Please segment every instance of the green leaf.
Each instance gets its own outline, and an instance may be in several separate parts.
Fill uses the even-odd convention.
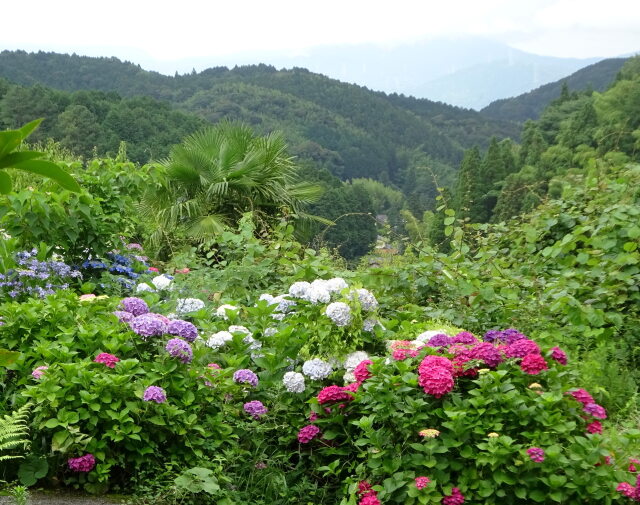
[[[11,192],[12,187],[12,183],[11,178],[5,171],[1,170],[0,171],[0,193],[3,194],[7,194]]]
[[[18,472],[18,477],[23,485],[28,486],[34,485],[38,479],[43,478],[48,473],[48,465],[47,460],[31,456],[21,463]]]
[[[73,192],[79,192],[81,188],[72,176],[67,173],[54,163],[46,160],[26,160],[12,165],[13,168],[47,177],[55,181],[63,187],[63,188]]]
[[[34,120],[21,127],[18,131],[20,134],[22,140],[26,139],[40,124],[44,118],[40,118],[35,120]]]
[[[16,362],[20,355],[20,352],[16,351],[11,351],[4,349],[0,349],[0,366],[6,367]]]
[[[154,416],[150,418],[149,417],[148,421],[156,425],[161,426],[166,426],[166,422],[165,421],[162,417],[158,416]]]

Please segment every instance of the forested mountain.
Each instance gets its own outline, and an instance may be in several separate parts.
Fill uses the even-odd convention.
[[[559,96],[564,82],[569,89],[578,91],[590,89],[597,91],[603,91],[609,87],[627,59],[623,58],[610,58],[593,64],[581,69],[570,75],[557,81],[543,85],[531,91],[515,97],[496,100],[481,110],[482,114],[491,118],[512,121],[525,121],[529,119],[537,119],[548,104]]]

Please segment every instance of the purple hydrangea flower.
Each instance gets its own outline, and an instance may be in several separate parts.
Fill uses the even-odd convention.
[[[90,472],[95,466],[96,462],[95,457],[89,453],[85,455],[77,458],[72,458],[68,459],[68,465],[71,470],[77,472]]]
[[[137,316],[148,313],[149,312],[149,308],[147,304],[143,299],[136,297],[127,297],[122,300],[121,304],[124,310],[125,311]]]
[[[607,415],[606,411],[603,407],[598,404],[594,403],[588,403],[584,405],[583,410],[595,418],[600,419],[606,419]]]
[[[268,412],[268,409],[259,401],[250,401],[243,405],[244,410],[249,414],[255,419],[259,419],[260,417]]]
[[[233,379],[235,382],[240,384],[245,383],[249,384],[254,387],[257,387],[259,380],[256,374],[252,371],[248,369],[241,369],[236,371],[233,375]]]
[[[472,354],[473,358],[483,361],[486,365],[492,368],[500,364],[504,360],[499,350],[492,344],[488,342],[483,342],[476,345],[472,350]]]
[[[452,338],[445,334],[437,334],[429,339],[426,345],[430,347],[444,347],[450,345],[452,342]]]
[[[144,392],[143,397],[143,401],[153,401],[157,403],[162,403],[166,402],[166,394],[163,388],[156,386],[148,386]]]
[[[464,331],[459,333],[453,337],[451,343],[454,344],[465,344],[463,345],[473,344],[477,342],[477,340],[473,334],[469,332]]]
[[[139,335],[144,337],[157,336],[161,335],[166,332],[167,328],[165,322],[164,322],[154,314],[143,314],[136,317],[131,321],[130,325],[133,331]]]
[[[170,321],[168,325],[167,331],[169,334],[176,335],[180,337],[189,342],[193,342],[197,338],[198,334],[197,328],[191,323],[187,321],[181,320],[175,319],[177,320]]]
[[[113,314],[118,318],[120,322],[125,323],[129,323],[133,320],[135,316],[132,313],[124,311],[114,311]]]
[[[186,364],[191,362],[193,358],[193,352],[191,346],[185,341],[179,338],[175,338],[168,341],[166,348],[167,352],[173,357],[178,358],[181,362]]]
[[[525,338],[526,339],[519,339],[508,345],[506,351],[506,355],[511,358],[522,358],[527,355],[531,354],[540,355],[540,349],[536,342]]]

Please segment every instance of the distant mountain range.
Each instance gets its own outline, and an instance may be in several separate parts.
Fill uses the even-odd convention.
[[[461,38],[457,39],[436,39],[386,48],[370,44],[317,47],[295,54],[272,52],[266,53],[246,53],[227,58],[182,60],[169,63],[149,62],[152,67],[168,72],[170,68],[192,69],[223,65],[230,67],[261,62],[280,68],[301,67],[345,82],[359,84],[372,90],[403,94],[468,108],[479,109],[498,99],[515,96],[561,78],[603,58],[578,59],[541,56],[515,49],[503,43],[482,38]]]

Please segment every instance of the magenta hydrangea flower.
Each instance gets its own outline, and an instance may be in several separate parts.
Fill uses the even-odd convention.
[[[437,334],[430,338],[426,345],[430,347],[446,347],[452,343],[452,338],[445,334]]]
[[[165,333],[167,328],[165,323],[155,315],[145,313],[134,318],[130,323],[131,329],[137,334],[143,337],[159,336]]]
[[[598,419],[606,419],[607,415],[606,411],[603,407],[598,404],[594,403],[588,403],[584,405],[583,411]]]
[[[39,366],[34,369],[31,374],[35,379],[41,379],[45,372],[49,367],[47,366]]]
[[[537,343],[531,340],[523,338],[524,339],[519,339],[512,343],[507,346],[506,353],[507,357],[514,358],[522,358],[527,355],[534,354],[540,354],[540,349]]]
[[[68,465],[71,470],[77,472],[90,472],[95,466],[96,462],[95,457],[89,453],[77,458],[72,458],[68,459]]]
[[[591,395],[587,391],[583,389],[577,389],[568,393],[577,401],[585,405],[591,403],[595,403],[595,401]]]
[[[497,367],[503,360],[503,358],[499,350],[495,346],[488,342],[483,342],[474,346],[472,350],[472,354],[474,359],[480,360],[484,362],[488,367],[493,368]]]
[[[545,453],[543,449],[537,447],[534,447],[530,448],[526,451],[529,456],[531,460],[537,463],[541,463],[544,461],[545,457]]]
[[[178,336],[185,340],[189,342],[195,341],[198,336],[198,331],[195,325],[187,321],[177,319],[169,322],[167,326],[167,333]]]
[[[418,372],[421,373],[425,370],[435,367],[443,367],[448,370],[453,374],[454,370],[453,363],[448,358],[441,356],[428,355],[423,358],[418,368]]]
[[[588,424],[587,423],[586,429],[588,433],[593,434],[602,434],[603,429],[602,424],[598,421],[594,421]]]
[[[542,371],[548,369],[548,365],[542,356],[538,354],[529,354],[524,356],[521,362],[520,366],[522,371],[528,374],[532,375],[536,375]]]
[[[106,366],[110,368],[115,368],[116,364],[120,359],[114,355],[107,353],[100,353],[95,357],[94,362],[98,363],[102,363]]]
[[[127,297],[122,300],[121,303],[123,310],[132,314],[135,316],[139,316],[145,314],[149,312],[149,308],[147,304],[143,299],[136,297]]]
[[[317,394],[318,403],[322,405],[326,403],[342,401],[349,401],[354,400],[350,390],[345,387],[341,387],[336,385],[332,385],[324,388]]]
[[[624,483],[621,483],[617,486],[616,491],[631,499],[635,499],[636,491],[636,489],[630,484],[626,482],[622,482]]]
[[[248,384],[253,387],[257,387],[259,380],[257,375],[252,371],[248,369],[241,369],[234,372],[233,377],[234,382],[241,384]]]
[[[460,491],[460,489],[455,486],[452,490],[452,494],[447,496],[443,497],[442,501],[442,505],[461,505],[465,502],[465,498]]]
[[[454,364],[448,359],[444,357],[427,355],[422,361],[418,368],[419,376],[419,384],[423,389],[425,393],[432,395],[438,398],[450,392],[454,386]]]
[[[156,386],[148,386],[144,392],[143,397],[143,401],[153,401],[157,403],[164,403],[166,400],[166,394],[163,388]]]
[[[260,417],[268,412],[268,410],[261,402],[256,400],[257,401],[252,401],[248,402],[243,405],[244,410],[249,414],[255,419],[259,419]]]
[[[477,341],[476,337],[472,333],[464,331],[455,335],[451,340],[451,344],[462,344],[466,345],[475,344]]]
[[[178,358],[181,362],[186,364],[191,362],[193,358],[193,352],[191,346],[185,341],[179,338],[176,338],[169,340],[165,348],[168,353],[173,357]]]
[[[316,426],[311,424],[303,427],[299,431],[297,435],[298,441],[304,444],[308,443],[315,438],[320,435],[320,429]]]
[[[416,488],[420,490],[426,487],[431,482],[429,478],[427,477],[421,476],[415,478],[415,484]]]
[[[372,364],[372,360],[362,360],[356,367],[353,372],[355,377],[358,382],[362,382],[371,377],[372,377],[372,373],[368,370],[368,366]]]
[[[552,359],[553,359],[562,365],[567,365],[568,360],[566,354],[563,350],[556,346],[551,349],[551,355]]]

